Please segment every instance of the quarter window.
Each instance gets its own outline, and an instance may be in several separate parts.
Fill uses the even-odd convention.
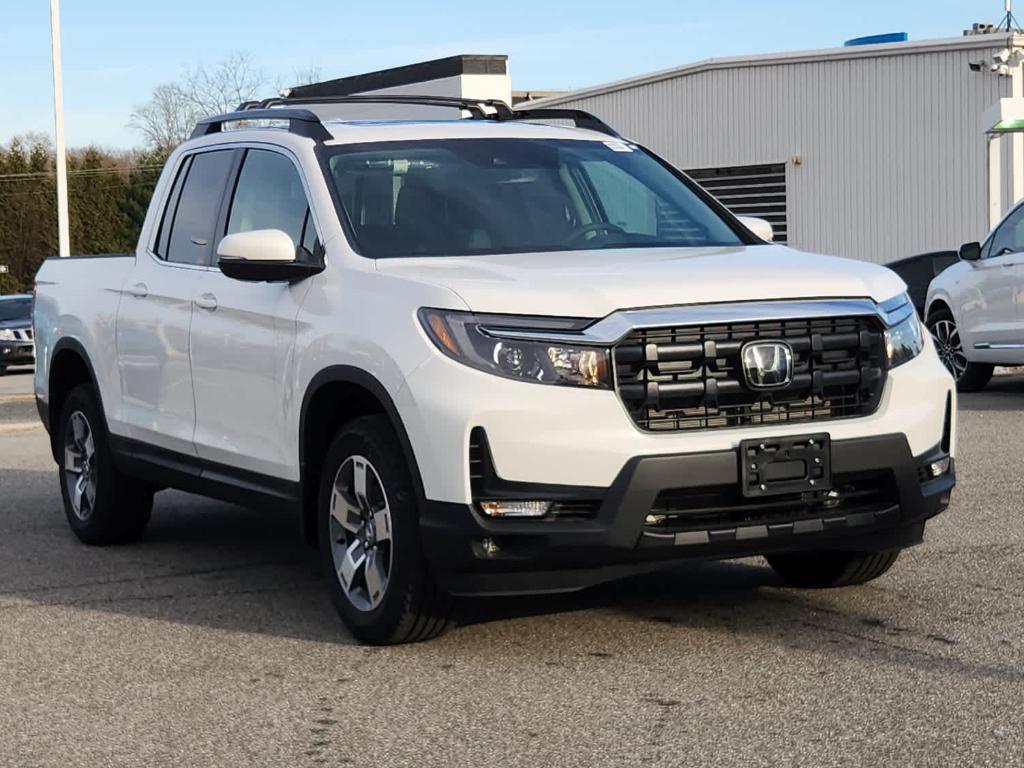
[[[303,244],[304,225],[307,219],[308,205],[300,176],[295,166],[289,158],[279,153],[263,150],[253,149],[247,151],[235,191],[227,226],[227,234],[263,229],[278,229],[289,235],[296,247]]]

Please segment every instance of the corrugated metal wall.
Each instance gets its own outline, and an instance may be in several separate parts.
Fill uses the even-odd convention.
[[[967,63],[989,58],[1007,39],[1002,37],[989,48],[952,47],[942,51],[713,69],[560,103],[590,111],[683,169],[786,162],[790,244],[803,249],[884,262],[926,251],[954,248],[965,240],[980,239],[987,231],[985,157],[981,114],[999,97],[1011,95],[1011,78],[970,71]]]

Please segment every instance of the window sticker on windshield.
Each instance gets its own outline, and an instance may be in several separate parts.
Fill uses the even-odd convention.
[[[634,148],[622,141],[612,140],[614,141],[608,141],[602,142],[608,147],[614,151],[619,152],[632,152]]]

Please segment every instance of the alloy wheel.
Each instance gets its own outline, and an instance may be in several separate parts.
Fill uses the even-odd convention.
[[[940,319],[932,324],[929,329],[936,347],[937,352],[941,360],[956,380],[960,380],[967,369],[968,361],[963,351],[958,329],[953,321],[948,319]]]
[[[359,610],[370,611],[379,606],[386,593],[394,556],[391,514],[383,484],[373,465],[364,456],[350,456],[343,462],[334,479],[330,504],[330,542],[332,558],[337,577],[348,600]]]
[[[65,439],[65,456],[64,465],[65,487],[74,513],[79,520],[88,520],[95,508],[97,477],[95,442],[90,424],[83,411],[74,411],[70,417]]]

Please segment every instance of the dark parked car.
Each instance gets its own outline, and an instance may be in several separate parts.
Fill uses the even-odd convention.
[[[957,262],[959,258],[957,251],[936,251],[912,256],[890,263],[886,265],[900,276],[908,286],[908,290],[911,300],[919,315],[923,318],[926,296],[929,285],[934,278],[948,267]]]
[[[0,375],[4,374],[8,366],[21,365],[35,365],[35,350],[32,325],[32,297],[28,295],[11,295],[9,296],[0,296]]]

